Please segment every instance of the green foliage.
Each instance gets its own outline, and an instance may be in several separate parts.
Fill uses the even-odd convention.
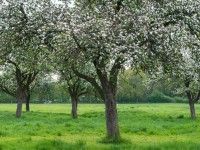
[[[188,103],[188,99],[187,98],[179,97],[174,97],[173,100],[174,98],[175,102],[180,103]]]
[[[188,100],[185,98],[174,96],[176,97],[171,97],[164,94],[158,91],[156,93],[156,91],[147,96],[146,101],[146,102],[155,103],[188,103]]]
[[[174,102],[173,98],[170,97],[163,94],[164,93],[158,92],[153,92],[155,93],[151,93],[147,98],[147,101],[153,103],[160,102],[161,103],[165,103]]]
[[[66,87],[62,86],[64,85],[53,81],[47,77],[43,77],[43,79],[41,79],[38,81],[37,81],[38,83],[34,90],[32,92],[31,102],[34,103],[48,103],[50,100],[53,103],[64,103],[69,102],[69,95],[67,91]]]
[[[129,69],[127,70],[126,70],[120,75],[119,79],[118,88],[118,92],[117,97],[119,102],[145,102],[146,95],[148,95],[149,91],[145,85],[144,82],[147,77],[145,76],[147,75],[142,72],[141,72],[138,74],[137,74],[133,71]]]
[[[14,99],[13,97],[1,92],[0,93],[0,103],[15,103],[17,101],[15,97]]]
[[[141,71],[139,73],[135,73],[135,72],[129,69],[127,70],[126,70],[120,75],[119,80],[118,88],[117,101],[120,103],[143,103],[147,102],[156,103],[164,103],[173,102],[184,103],[188,101],[187,99],[180,97],[183,96],[183,95],[176,92],[180,87],[179,81],[176,79],[169,80],[165,80],[163,79],[153,83],[146,83],[149,79],[148,75]]]

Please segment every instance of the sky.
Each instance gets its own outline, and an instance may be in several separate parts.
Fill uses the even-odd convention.
[[[70,0],[70,2],[69,7],[73,7],[74,5],[74,0]],[[51,0],[58,4],[62,4],[62,1],[58,0]]]

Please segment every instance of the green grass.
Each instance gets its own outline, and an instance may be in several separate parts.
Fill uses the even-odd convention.
[[[196,105],[197,119],[194,120],[190,119],[189,108],[188,104],[118,104],[119,124],[122,139],[116,140],[113,145],[105,138],[106,132],[105,123],[104,108],[104,104],[80,104],[78,107],[79,118],[75,120],[72,119],[70,113],[71,111],[70,104],[30,104],[31,112],[25,112],[25,108],[23,108],[22,118],[15,118],[15,114],[16,104],[0,104],[0,149],[17,150],[85,150],[89,149],[102,150],[131,150],[192,150],[196,150],[200,149],[200,105]],[[112,139],[109,140],[113,143]]]

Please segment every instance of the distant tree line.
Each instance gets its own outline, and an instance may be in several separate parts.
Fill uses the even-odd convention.
[[[145,73],[141,72],[139,74],[135,74],[132,70],[128,69],[122,73],[119,78],[117,98],[117,103],[186,103],[188,102],[186,98],[184,93],[178,93],[177,89],[182,87],[175,81],[161,80],[151,84],[147,83],[149,78]],[[53,81],[48,79],[45,81],[39,83],[41,84],[34,88],[31,94],[30,102],[33,103],[71,103],[71,97],[69,92],[65,84],[58,81]],[[91,89],[90,92],[86,93],[79,98],[79,103],[103,103],[103,102],[95,91],[91,92]],[[7,94],[0,92],[0,103],[17,103],[17,99]]]

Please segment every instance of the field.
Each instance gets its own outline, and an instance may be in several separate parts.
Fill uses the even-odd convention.
[[[106,135],[104,111],[104,104],[79,104],[78,109],[79,119],[73,120],[70,115],[70,104],[30,104],[31,109],[28,113],[24,111],[20,119],[15,118],[15,114],[16,104],[0,104],[0,149],[19,150],[71,150],[79,149],[83,150],[88,149],[102,150],[106,149],[121,150],[130,149],[137,150],[166,150],[164,149],[173,150],[196,150],[200,149],[200,105],[196,105],[197,117],[199,117],[195,120],[190,119],[189,110],[189,106],[186,104],[118,104],[119,124],[122,138],[124,139],[124,143],[117,143],[113,144],[103,143],[103,139]]]

